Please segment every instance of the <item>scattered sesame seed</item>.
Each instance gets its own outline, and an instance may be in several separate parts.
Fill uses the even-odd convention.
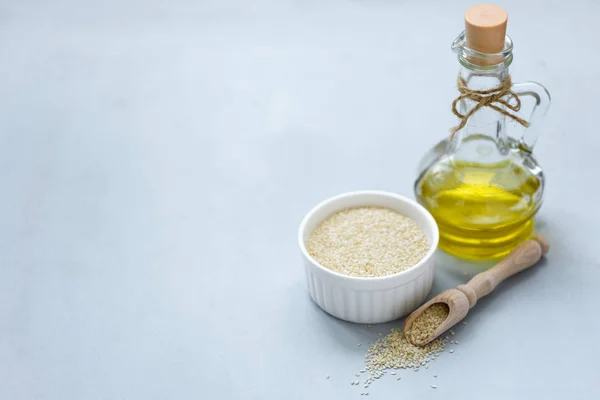
[[[400,381],[401,379],[401,377],[398,377],[397,380]]]
[[[455,340],[454,343],[456,345],[460,344],[459,343],[459,342]]]
[[[455,334],[454,330],[450,330],[450,333],[453,337]]]
[[[326,379],[330,379],[330,376],[326,376]]]
[[[435,385],[431,385],[432,388],[435,389],[438,387]]]
[[[357,347],[360,347],[361,345],[361,343],[359,343],[358,342]]]
[[[372,327],[369,323],[369,325],[367,325],[367,328],[370,329]]]
[[[454,353],[454,350],[450,350],[449,353]]]
[[[437,374],[434,374],[433,377],[436,378],[437,378]]]
[[[365,367],[360,373],[368,372],[369,376],[364,382],[364,388],[367,388],[373,382],[378,380],[387,373],[393,376],[397,374],[397,369],[412,369],[416,372],[423,366],[428,370],[431,362],[436,360],[441,352],[443,352],[448,342],[448,337],[436,339],[424,346],[415,346],[410,343],[407,336],[400,329],[392,329],[389,334],[383,336],[380,332],[377,334],[383,337],[377,339],[374,344],[370,345],[365,356]],[[396,379],[400,381],[402,377],[398,376]],[[447,315],[442,318],[447,318]]]
[[[463,325],[467,325],[467,321],[463,321],[462,323]]]
[[[397,329],[393,329],[390,334],[377,340],[368,350],[366,364],[366,370],[370,372],[375,378],[382,376],[384,370],[391,369],[409,368],[417,370],[421,364],[426,364],[428,359],[433,355],[441,351],[445,346],[446,342],[442,339],[435,340],[425,346],[421,347],[415,346],[409,343],[402,331]]]

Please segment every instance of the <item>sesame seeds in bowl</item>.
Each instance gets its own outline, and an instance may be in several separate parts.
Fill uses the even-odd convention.
[[[359,277],[378,277],[396,274],[416,265],[427,253],[430,247],[427,237],[419,226],[411,219],[393,210],[381,207],[366,206],[346,209],[337,212],[329,216],[314,229],[309,238],[307,248],[308,252],[318,263],[324,267],[341,274]]]
[[[299,230],[299,242],[305,265],[309,290],[312,299],[325,311],[334,316],[347,321],[361,323],[381,323],[399,318],[411,312],[424,301],[431,288],[433,278],[434,260],[433,256],[439,239],[437,225],[429,212],[412,200],[392,193],[376,191],[362,191],[342,194],[326,200],[315,207],[304,217]]]

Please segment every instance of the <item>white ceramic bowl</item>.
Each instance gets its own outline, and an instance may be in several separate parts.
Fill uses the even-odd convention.
[[[306,269],[310,295],[317,305],[329,314],[346,321],[365,324],[373,324],[387,322],[407,315],[423,303],[431,289],[434,272],[434,255],[439,239],[439,231],[434,219],[428,211],[413,200],[392,193],[377,191],[362,191],[342,194],[328,199],[314,207],[304,218],[299,229],[299,242]],[[425,257],[416,265],[402,272],[384,277],[366,278],[356,277],[340,274],[322,266],[309,255],[306,246],[311,233],[323,220],[333,213],[348,208],[362,206],[375,206],[386,207],[412,219],[422,229],[429,240],[430,248]]]

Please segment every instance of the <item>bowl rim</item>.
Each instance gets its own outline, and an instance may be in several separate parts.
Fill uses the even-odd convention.
[[[322,272],[336,278],[348,280],[354,282],[384,282],[401,278],[416,278],[416,271],[428,265],[428,261],[432,258],[437,249],[439,241],[439,229],[431,213],[416,201],[404,196],[391,192],[376,190],[363,190],[357,191],[346,192],[327,198],[316,205],[305,215],[301,222],[298,232],[298,240],[300,248],[304,256],[315,266]],[[428,252],[417,264],[403,271],[390,275],[378,277],[358,277],[339,273],[325,267],[315,260],[308,252],[303,238],[308,222],[316,212],[328,205],[349,197],[359,197],[364,195],[386,197],[394,200],[403,202],[408,204],[422,214],[423,214],[432,230],[432,238]]]

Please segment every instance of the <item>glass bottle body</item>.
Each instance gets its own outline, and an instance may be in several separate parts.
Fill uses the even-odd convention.
[[[470,117],[466,126],[447,142],[444,151],[431,158],[428,166],[422,170],[415,184],[415,191],[418,201],[430,211],[436,220],[440,229],[440,248],[451,254],[467,259],[491,259],[504,256],[533,233],[534,225],[534,216],[541,206],[544,186],[543,172],[531,154],[534,136],[524,136],[519,142],[506,134],[507,116],[485,106]],[[502,55],[504,61],[496,65],[482,67],[472,62],[463,54],[458,54],[462,64],[460,76],[471,90],[485,90],[498,87],[508,78],[508,67],[512,59],[512,53]],[[466,98],[459,103],[461,114],[466,114],[476,103]],[[513,45],[507,37],[510,51]]]

